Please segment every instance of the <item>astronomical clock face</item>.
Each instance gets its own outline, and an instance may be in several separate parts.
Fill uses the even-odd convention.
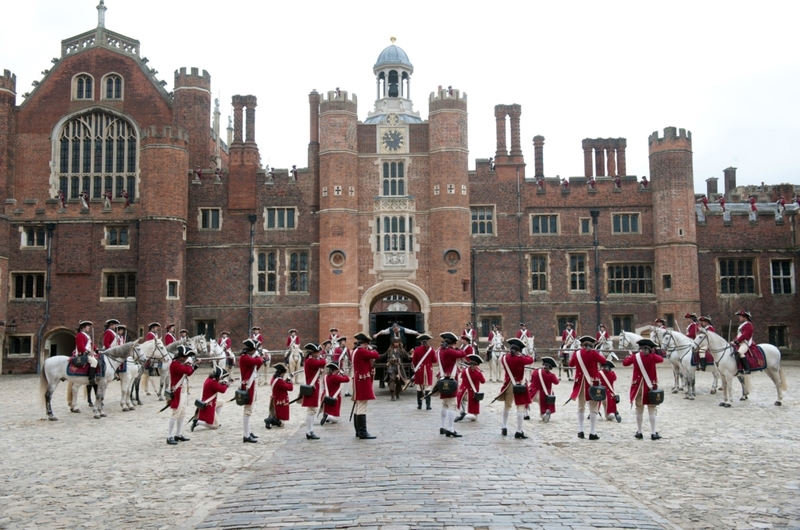
[[[381,147],[384,153],[396,153],[402,151],[405,146],[405,138],[404,131],[393,128],[391,129],[385,129],[381,135]]]

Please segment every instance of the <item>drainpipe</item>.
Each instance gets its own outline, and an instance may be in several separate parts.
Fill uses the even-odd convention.
[[[38,375],[41,371],[42,339],[44,329],[50,318],[50,302],[51,280],[52,256],[52,245],[53,233],[56,227],[56,223],[47,223],[46,226],[47,237],[46,235],[47,245],[46,272],[45,299],[45,309],[43,321],[37,333],[37,351],[36,372]]]
[[[517,210],[518,232],[518,272],[519,280],[518,284],[519,296],[519,321],[524,323],[523,296],[523,267],[522,244],[521,238],[522,230],[521,190],[520,175],[519,166],[516,171],[517,181],[517,195],[518,205]]]
[[[471,247],[471,270],[472,292],[472,315],[471,322],[473,322],[475,329],[478,329],[479,324],[476,319],[477,319],[477,293],[478,295],[477,286],[477,278],[475,268],[475,260],[476,256],[475,249]]]
[[[598,330],[601,323],[601,303],[600,280],[600,271],[601,273],[599,258],[598,222],[598,218],[600,214],[599,210],[594,209],[590,211],[593,226],[595,263],[594,271],[596,291],[595,302],[596,300],[596,323],[595,330]]]
[[[247,216],[251,224],[250,233],[250,256],[249,260],[250,268],[249,299],[248,306],[248,329],[247,334],[249,334],[253,324],[253,294],[254,288],[252,271],[254,259],[255,224],[257,220],[257,214],[251,214]]]

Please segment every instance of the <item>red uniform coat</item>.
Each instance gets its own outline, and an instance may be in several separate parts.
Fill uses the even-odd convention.
[[[74,355],[92,354],[94,350],[93,343],[91,337],[87,333],[82,331],[76,335],[75,342],[75,348]]]
[[[467,399],[467,413],[476,415],[480,414],[480,401],[475,401],[474,396],[475,392],[479,392],[481,384],[485,382],[485,378],[480,369],[476,366],[472,366],[467,369],[463,370],[461,374],[457,402],[460,404],[465,395]],[[475,388],[474,392],[467,378],[471,378],[472,383]]]
[[[599,366],[606,362],[605,357],[596,350],[586,350],[582,348],[573,353],[569,362],[569,366],[575,368],[575,375],[573,389],[569,399],[575,400],[578,396],[582,387],[586,401],[590,401],[589,388],[594,381],[600,380],[599,371]],[[588,371],[588,377],[584,376],[583,371],[577,359],[579,354]]]
[[[339,373],[335,374],[330,374],[325,377],[326,396],[334,396],[339,391],[341,384],[351,381],[350,378],[346,375]],[[336,397],[337,401],[335,405],[324,405],[324,413],[337,417],[340,416],[340,410],[342,398],[340,391]]]
[[[304,366],[304,372],[306,384],[314,386],[314,391],[311,395],[303,396],[301,404],[304,407],[309,407],[314,408],[318,407],[321,400],[320,393],[321,381],[324,376],[321,371],[324,370],[327,361],[321,357],[316,359],[312,357],[308,357],[305,361]],[[314,380],[316,376],[316,382]]]
[[[171,333],[167,333],[164,338],[163,341],[164,346],[168,346],[171,344],[176,341],[176,337]]]
[[[617,404],[614,398],[616,394],[614,387],[615,382],[617,378],[617,374],[610,370],[604,368],[601,372],[601,384],[607,388],[606,397],[604,404],[607,415],[615,414],[617,411]]]
[[[596,341],[598,341],[604,340],[606,343],[610,338],[610,334],[606,331],[598,331],[596,334]]]
[[[354,372],[353,396],[353,401],[366,401],[375,399],[373,384],[372,361],[379,359],[380,355],[377,351],[361,346],[352,352],[353,374]]]
[[[422,345],[415,347],[412,353],[412,365],[414,369],[414,383],[418,385],[433,385],[433,372],[432,367],[436,357],[435,353],[431,347],[427,345]]]
[[[693,340],[696,338],[698,324],[696,322],[692,322],[687,326],[686,336]]]
[[[708,332],[715,332],[715,327],[714,329],[713,325],[709,324],[704,329]]]
[[[293,383],[284,379],[276,374],[271,381],[272,394],[271,398],[276,419],[283,421],[288,421],[290,417],[289,392],[293,390]]]
[[[198,416],[198,420],[203,421],[213,426],[215,420],[217,397],[217,393],[226,393],[228,386],[209,376],[204,383],[202,393],[202,400],[205,401],[212,397],[214,398],[207,402],[205,408],[199,411]]]
[[[184,364],[181,362],[175,361],[170,363],[169,367],[171,384],[178,387],[174,389],[174,396],[169,406],[173,409],[177,409],[179,406],[182,389],[180,383],[183,377],[184,376],[188,377],[194,372],[194,368],[190,365]]]
[[[241,378],[241,389],[247,389],[249,396],[246,406],[252,404],[255,393],[256,382],[254,381],[248,388],[248,384],[253,373],[256,370],[262,366],[264,362],[262,358],[253,356],[246,353],[240,356],[239,363]]]
[[[293,338],[291,335],[287,337],[286,343],[286,347],[287,349],[291,348],[292,344],[296,344],[299,348],[300,344],[300,337],[296,334]]]
[[[103,348],[106,349],[113,347],[117,345],[117,334],[114,330],[109,328],[104,331],[103,338]]]
[[[475,334],[475,329],[473,328],[469,328],[471,329],[466,329],[462,330],[462,336],[466,336],[470,338],[470,341],[474,343],[476,337]]]
[[[556,404],[547,405],[545,396],[553,393],[552,386],[560,383],[559,379],[553,372],[539,368],[532,372],[529,388],[529,397],[533,403],[538,393],[538,401],[540,409],[540,416],[549,411],[551,414],[556,412]],[[542,389],[541,381],[544,380],[545,388]],[[541,373],[541,380],[539,376]]]
[[[516,338],[524,341],[525,338],[529,338],[531,336],[529,331],[527,329],[525,330],[519,329],[516,334]]]
[[[263,343],[263,338],[262,334],[258,333],[259,334],[252,334],[250,338],[255,340],[259,342],[259,343]]]
[[[738,334],[735,340],[737,344],[745,342],[749,345],[751,343],[753,335],[753,326],[750,321],[746,321],[740,325],[738,330]]]
[[[639,365],[636,359],[637,355],[641,355],[642,362],[649,377],[651,382],[655,385],[657,384],[657,364],[663,362],[663,358],[661,356],[654,354],[645,355],[638,353],[627,357],[623,361],[623,366],[633,366],[632,381],[630,391],[630,401],[634,402],[641,387],[646,387]],[[649,404],[648,393],[650,388],[643,388],[643,404]]]
[[[148,332],[145,338],[145,341],[153,340],[158,339],[158,335],[154,332],[150,331],[151,332]]]
[[[570,330],[568,329],[564,329],[562,333],[562,343],[566,344],[569,342],[573,341],[576,337],[576,333],[574,329]]]
[[[441,369],[440,377],[449,377],[454,374],[456,365],[458,359],[463,358],[467,355],[464,350],[460,350],[449,347],[439,349],[439,362]],[[440,391],[440,399],[454,398],[457,397],[457,392],[446,394]]]
[[[512,383],[508,372],[510,371],[514,379],[514,384],[522,384],[526,365],[533,364],[534,360],[532,357],[526,355],[508,354],[503,357],[500,362],[505,376],[504,382],[499,395],[502,395]],[[531,401],[530,393],[523,393],[519,394],[514,394],[515,405],[529,405]],[[508,371],[505,367],[507,363]]]
[[[219,343],[222,348],[226,350],[230,350],[232,346],[232,342],[230,338],[231,337],[227,337],[223,339],[222,340],[221,338]]]

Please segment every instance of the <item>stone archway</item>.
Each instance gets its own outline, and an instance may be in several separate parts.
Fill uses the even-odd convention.
[[[407,281],[401,280],[388,280],[375,285],[366,290],[359,305],[359,327],[363,330],[369,330],[370,326],[370,312],[375,302],[384,297],[393,294],[401,294],[414,300],[423,316],[425,327],[428,323],[430,314],[430,301],[425,291],[416,285]]]
[[[42,355],[44,359],[57,355],[71,355],[75,347],[75,332],[67,328],[60,327],[49,331],[47,335],[43,338],[43,342]]]

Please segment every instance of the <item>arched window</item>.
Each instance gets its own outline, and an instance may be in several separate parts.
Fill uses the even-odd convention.
[[[58,143],[55,155],[56,161],[58,186],[66,198],[77,200],[80,190],[90,192],[93,199],[100,200],[105,189],[111,189],[114,197],[121,197],[122,190],[126,190],[132,203],[138,194],[136,187],[137,180],[138,140],[136,129],[125,119],[108,113],[97,111],[75,117],[65,123],[57,133]]]
[[[399,97],[399,84],[398,73],[394,70],[390,70],[388,77],[388,97]]]
[[[78,100],[93,100],[93,79],[91,75],[87,74],[79,74],[73,78],[73,99]]]
[[[119,99],[123,99],[123,79],[120,75],[114,74],[109,74],[104,77],[102,87],[102,99],[108,100]]]

